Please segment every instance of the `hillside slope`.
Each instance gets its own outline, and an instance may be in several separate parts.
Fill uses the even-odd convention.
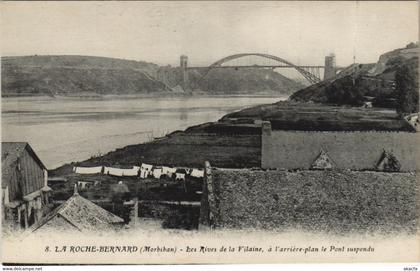
[[[64,95],[69,96],[99,95],[110,94],[147,94],[153,92],[168,92],[167,87],[162,83],[150,77],[149,73],[152,73],[158,69],[158,66],[150,63],[117,59],[98,57],[72,56],[29,56],[25,57],[2,57],[2,96]]]
[[[208,93],[215,94],[219,94],[228,92],[231,94],[239,94],[244,93],[251,94],[255,92],[259,93],[278,94],[290,94],[304,87],[302,84],[288,78],[270,69],[260,69],[256,68],[240,69],[217,69],[211,70],[204,78],[198,73],[190,73],[191,83],[192,87],[198,90],[203,90]]]
[[[411,43],[407,47],[394,50],[381,55],[377,63],[369,64],[356,64],[348,67],[333,78],[308,87],[293,94],[289,100],[300,102],[312,102],[341,105],[354,105],[359,106],[368,101],[372,102],[373,106],[395,108],[404,102],[401,93],[403,90],[402,84],[407,84],[399,79],[398,74],[410,72],[413,76],[404,80],[409,80],[410,85],[418,85],[418,45]],[[418,96],[413,98],[418,100]]]
[[[211,95],[216,94],[220,95],[243,94],[262,94],[279,95],[290,94],[304,86],[271,70],[255,69],[234,69],[212,70],[204,79],[201,71],[194,70],[189,72],[190,86],[183,89],[182,73],[179,67],[161,67],[155,64],[146,62],[102,57],[82,56],[25,56],[23,57],[2,57],[2,96],[34,96],[38,95],[61,96],[87,96],[133,94],[153,94],[161,95],[181,93],[191,93]]]

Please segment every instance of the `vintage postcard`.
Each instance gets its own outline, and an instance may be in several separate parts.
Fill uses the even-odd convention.
[[[420,258],[419,227],[419,176],[420,162],[418,64],[418,3],[414,1],[361,2],[357,1],[305,1],[253,2],[169,1],[121,2],[117,1],[59,2],[50,1],[20,2],[3,1],[1,5],[1,170],[2,264],[129,264],[322,263],[418,262]]]

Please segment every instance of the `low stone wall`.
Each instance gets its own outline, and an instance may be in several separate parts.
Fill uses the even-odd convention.
[[[408,132],[377,132],[373,131],[363,132],[329,132],[307,131],[289,131],[271,130],[270,123],[264,123],[262,131],[261,164],[261,168],[272,169],[309,169],[323,149],[333,161],[336,168],[340,169],[363,170],[374,170],[380,159],[384,151],[392,153],[401,164],[401,171],[409,171],[420,170],[420,147],[420,133]]]
[[[300,228],[309,230],[342,232],[357,231],[386,231],[401,230],[413,231],[417,228],[418,208],[417,192],[420,182],[414,173],[395,173],[344,171],[315,171],[309,170],[293,172],[278,170],[222,169],[212,169],[210,178],[205,178],[200,224],[214,228],[250,228],[273,229]]]

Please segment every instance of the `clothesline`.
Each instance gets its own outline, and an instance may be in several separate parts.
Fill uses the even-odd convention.
[[[189,176],[197,178],[204,178],[204,171],[202,170],[191,168],[175,168],[164,166],[155,166],[150,164],[142,163],[140,167],[134,166],[129,169],[125,169],[109,167],[105,166],[85,167],[73,167],[73,172],[80,174],[98,174],[102,173],[106,175],[121,177],[126,176],[131,176],[133,177],[138,176],[141,178],[146,178],[151,177],[159,179],[163,176],[166,176],[172,178],[174,175],[176,180],[185,180],[185,176]]]

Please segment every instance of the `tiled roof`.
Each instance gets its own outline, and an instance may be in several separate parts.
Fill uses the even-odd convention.
[[[40,221],[32,230],[35,231],[54,218],[59,216],[65,219],[70,224],[81,231],[89,231],[108,230],[113,228],[112,224],[118,223],[122,223],[123,219],[111,213],[76,193],[64,203],[55,209],[51,214]]]

